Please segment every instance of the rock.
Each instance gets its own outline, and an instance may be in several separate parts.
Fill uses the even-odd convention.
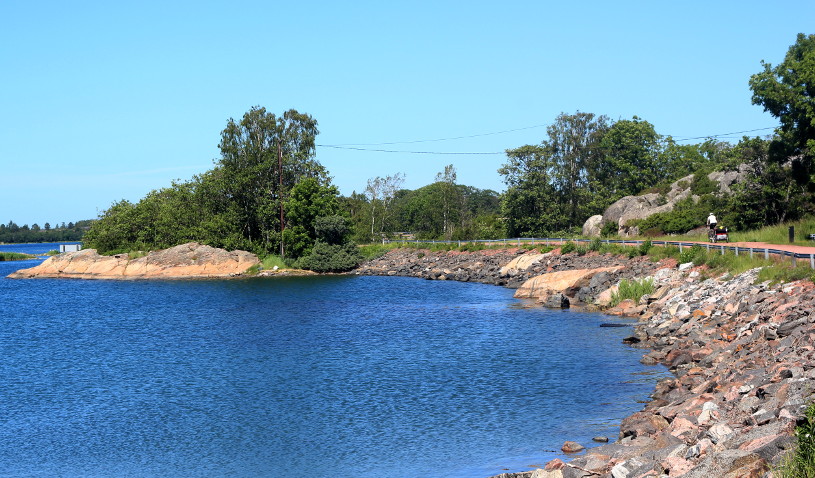
[[[552,254],[550,253],[543,254],[533,253],[528,253],[513,259],[506,265],[500,268],[499,274],[502,276],[507,276],[521,271],[525,271],[541,260]]]
[[[521,285],[515,292],[514,297],[519,298],[527,298],[540,299],[544,300],[552,294],[559,292],[568,295],[571,291],[579,289],[581,283],[588,283],[592,276],[600,272],[609,271],[617,271],[623,268],[621,265],[616,267],[611,267],[592,269],[568,270],[543,274],[528,280]]]
[[[603,223],[603,215],[595,215],[586,220],[582,228],[582,235],[588,237],[599,237],[602,229]]]
[[[576,442],[572,441],[567,441],[562,445],[561,450],[566,453],[576,453],[585,450],[585,447]]]
[[[130,260],[127,254],[112,256],[101,256],[93,249],[87,249],[77,252],[63,253],[52,257],[35,267],[18,271],[9,275],[10,278],[69,278],[92,279],[177,279],[203,277],[232,277],[246,273],[249,269],[260,264],[257,256],[245,251],[227,251],[196,243],[187,243],[164,250],[150,252],[145,256]]]
[[[597,436],[592,438],[592,440],[596,442],[605,443],[609,442],[609,438],[604,436]]]
[[[543,304],[546,308],[555,308],[566,309],[570,307],[570,302],[568,298],[561,293],[550,295]]]

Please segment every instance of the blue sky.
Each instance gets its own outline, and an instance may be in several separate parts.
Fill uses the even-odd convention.
[[[815,2],[809,1],[627,2],[462,1],[360,2],[35,2],[6,0],[0,6],[0,221],[43,224],[92,218],[119,199],[138,200],[150,191],[210,169],[218,155],[219,134],[230,117],[237,118],[256,104],[278,114],[290,108],[311,114],[319,123],[318,145],[337,145],[424,141],[367,148],[413,151],[494,153],[543,140],[546,126],[561,112],[587,111],[620,120],[636,115],[654,124],[659,133],[685,139],[777,126],[777,121],[752,103],[747,79],[761,69],[760,60],[778,64],[798,33],[813,33]],[[452,155],[367,152],[319,147],[316,154],[344,195],[363,190],[368,178],[402,172],[410,189],[429,184],[447,163],[456,166],[459,183],[501,191],[505,188],[497,172],[504,155]]]

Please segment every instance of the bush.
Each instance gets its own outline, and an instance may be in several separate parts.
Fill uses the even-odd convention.
[[[618,225],[614,222],[607,221],[603,223],[600,234],[601,234],[601,237],[608,237],[612,236],[617,235],[618,231]]]
[[[805,413],[806,421],[795,429],[796,445],[796,449],[784,458],[780,467],[778,476],[782,478],[815,477],[815,404],[811,404],[807,409]]]
[[[580,256],[581,256],[585,255],[588,251],[589,250],[587,246],[583,244],[580,244],[576,246],[576,253]]]
[[[647,277],[646,279],[629,281],[625,279],[621,280],[617,291],[612,294],[610,306],[615,306],[624,300],[631,299],[636,301],[640,300],[642,296],[652,294],[654,291],[654,286],[653,279]]]
[[[343,272],[351,270],[358,266],[362,258],[355,244],[349,243],[342,245],[333,245],[318,241],[307,256],[302,257],[296,261],[295,265],[299,268],[311,270],[315,272]]]
[[[596,252],[600,251],[602,244],[600,239],[598,238],[593,238],[589,244],[588,249],[592,251]]]
[[[678,255],[678,262],[681,264],[689,263],[690,262],[694,262],[694,260],[699,254],[702,249],[700,245],[695,245],[690,248],[684,248]],[[694,264],[698,266],[702,264]]]
[[[640,243],[639,250],[639,254],[642,256],[647,255],[651,249],[653,245],[652,244],[652,240],[648,239],[641,244]]]
[[[574,242],[570,241],[568,241],[561,246],[561,253],[564,254],[575,252],[576,248],[576,246]]]

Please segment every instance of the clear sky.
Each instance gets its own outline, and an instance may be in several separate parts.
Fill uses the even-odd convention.
[[[358,147],[406,151],[500,153],[509,148],[539,143],[557,114],[586,111],[621,120],[636,115],[654,124],[659,133],[683,139],[778,126],[775,119],[752,104],[747,79],[761,69],[761,59],[777,65],[799,33],[811,34],[815,28],[814,1],[564,2],[530,1],[369,1],[343,2],[203,1],[78,2],[4,0],[0,8],[0,221],[42,225],[93,218],[119,198],[137,201],[148,192],[210,169],[218,155],[219,134],[230,117],[238,119],[255,104],[278,114],[290,108],[311,114],[319,123],[319,145],[405,143]],[[501,191],[505,188],[497,171],[506,158],[502,154],[458,155],[368,152],[320,146],[316,154],[344,195],[363,190],[368,178],[403,172],[406,176],[405,187],[413,189],[430,183],[447,163],[456,166],[459,183]]]

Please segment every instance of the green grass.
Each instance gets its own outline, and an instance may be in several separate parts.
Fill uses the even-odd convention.
[[[22,260],[33,259],[37,256],[27,254],[10,252],[0,252],[0,261],[13,261]]]
[[[261,261],[260,267],[264,270],[272,270],[276,265],[280,269],[285,269],[290,268],[286,263],[280,256],[271,254],[264,257]]]
[[[815,246],[815,242],[808,240],[807,235],[815,233],[815,217],[809,217],[798,221],[789,222],[773,226],[767,226],[758,230],[748,231],[731,231],[730,240],[736,242],[764,242],[772,244],[789,244],[789,226],[794,227],[794,244],[807,246]]]
[[[780,478],[811,478],[815,477],[815,404],[811,404],[807,409],[805,413],[806,419],[806,423],[800,426],[796,427],[795,433],[796,441],[796,449],[785,456],[776,472],[776,476]]]
[[[621,280],[617,291],[612,294],[610,306],[614,307],[624,300],[631,299],[638,302],[642,296],[652,294],[654,291],[654,286],[653,279],[649,278],[638,280],[632,280],[630,281],[625,279]]]

